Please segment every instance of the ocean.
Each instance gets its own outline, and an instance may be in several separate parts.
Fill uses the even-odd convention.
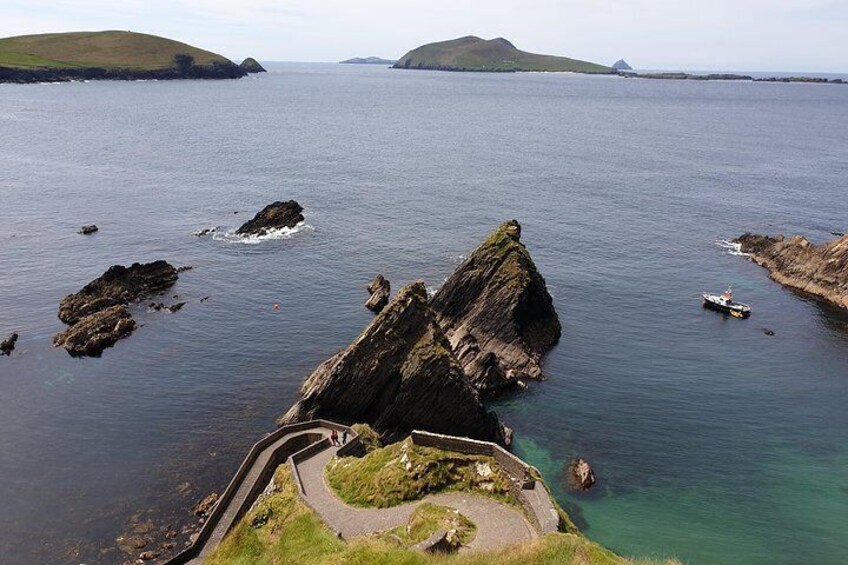
[[[609,76],[445,73],[325,64],[270,64],[270,73],[237,81],[99,82],[50,85],[0,85],[0,335],[21,334],[14,354],[0,359],[0,562],[12,564],[113,563],[128,558],[113,546],[126,529],[160,529],[192,522],[191,505],[211,491],[221,492],[248,449],[295,400],[300,383],[321,362],[350,343],[370,321],[364,287],[379,271],[397,288],[419,278],[435,290],[470,251],[506,218],[522,222],[522,237],[547,282],[563,324],[562,340],[546,359],[547,380],[492,405],[516,435],[515,452],[541,469],[558,499],[590,538],[626,556],[674,556],[690,564],[839,564],[848,552],[848,315],[783,288],[722,242],[746,232],[800,234],[821,243],[848,229],[848,87],[833,85],[627,80]],[[182,274],[166,300],[188,302],[177,314],[133,310],[141,328],[98,358],[74,359],[50,342],[63,325],[56,316],[59,300],[115,265],[160,259],[195,268]],[[290,199],[305,206],[306,223],[291,233],[243,242],[226,235],[270,202]],[[728,286],[755,311],[748,321],[701,309],[700,291],[723,291]],[[599,484],[586,495],[566,492],[563,466],[577,455],[594,465]],[[199,239],[192,232],[217,225],[219,234]],[[95,236],[77,235],[81,224],[98,224]]]

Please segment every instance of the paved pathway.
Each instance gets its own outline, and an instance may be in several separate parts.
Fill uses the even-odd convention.
[[[343,538],[349,539],[369,533],[385,531],[407,523],[414,510],[424,501],[456,509],[472,521],[477,527],[477,535],[468,545],[468,549],[481,550],[497,549],[538,537],[521,512],[505,504],[486,497],[467,493],[448,493],[428,496],[422,500],[391,508],[377,509],[352,507],[338,499],[324,480],[324,468],[335,455],[338,448],[332,447],[321,451],[297,465],[306,499],[329,527],[341,533]]]

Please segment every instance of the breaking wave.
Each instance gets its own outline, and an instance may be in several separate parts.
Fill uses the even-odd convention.
[[[256,245],[266,241],[275,240],[282,240],[289,239],[301,232],[310,232],[315,231],[313,227],[304,221],[291,228],[282,228],[269,230],[263,235],[245,235],[237,234],[233,231],[222,232],[218,231],[212,234],[212,239],[218,241],[225,241],[229,243],[235,243],[251,245]]]
[[[741,251],[741,244],[732,242],[727,240],[719,240],[715,243],[720,247],[727,250],[729,254],[734,256],[749,257],[750,255]]]

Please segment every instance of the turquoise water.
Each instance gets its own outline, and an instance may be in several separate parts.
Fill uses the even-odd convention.
[[[363,287],[379,271],[396,288],[421,277],[434,289],[487,234],[506,218],[517,218],[563,322],[563,340],[546,360],[547,381],[493,406],[517,434],[516,452],[541,468],[558,497],[589,537],[627,556],[673,556],[692,564],[843,564],[848,546],[848,316],[780,288],[760,268],[717,243],[746,231],[800,233],[820,242],[847,228],[848,88],[836,86],[626,80],[551,74],[490,75],[395,71],[346,65],[274,65],[270,74],[235,82],[102,83],[0,87],[0,333],[20,332],[17,352],[0,361],[0,554],[4,563],[111,563],[126,557],[109,548],[139,510],[159,527],[189,523],[191,504],[209,492],[222,489],[248,449],[294,401],[300,383],[319,363],[352,341],[369,320]],[[192,266],[173,290],[189,303],[176,315],[137,311],[142,328],[98,359],[75,359],[51,347],[58,301],[114,264],[160,259]],[[270,201],[294,198],[306,208],[307,226],[290,237],[251,245],[190,235],[210,225],[232,230]],[[699,292],[728,286],[755,310],[750,320],[732,320],[700,308]],[[564,492],[563,466],[575,455],[592,462],[600,483],[586,495]],[[99,234],[85,239],[74,232],[88,222],[100,225]]]

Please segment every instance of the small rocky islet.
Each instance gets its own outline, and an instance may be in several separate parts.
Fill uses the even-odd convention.
[[[244,236],[262,236],[267,235],[269,231],[283,229],[292,229],[305,220],[302,206],[294,200],[278,201],[268,205],[251,219],[238,228],[235,233]]]
[[[748,255],[755,262],[768,270],[772,279],[785,286],[815,297],[841,308],[848,308],[848,235],[844,235],[831,242],[817,245],[802,236],[796,236],[787,238],[782,235],[770,236],[747,233],[732,241],[739,245],[740,251]]]
[[[131,303],[144,299],[168,289],[177,282],[180,270],[162,260],[146,264],[136,263],[128,267],[117,265],[111,267],[101,276],[89,283],[78,292],[67,296],[60,302],[58,318],[70,327],[54,336],[54,345],[63,347],[73,356],[99,356],[104,349],[112,346],[119,340],[131,334],[138,326],[127,308]]]

